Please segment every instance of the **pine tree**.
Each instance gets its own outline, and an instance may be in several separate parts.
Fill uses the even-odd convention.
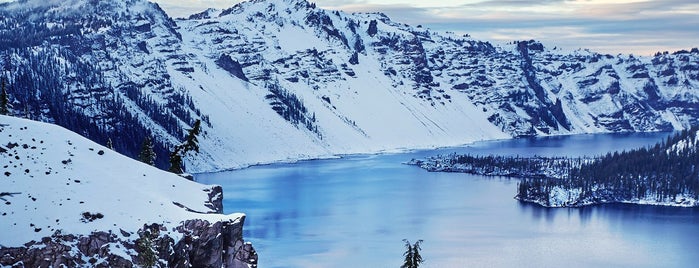
[[[190,151],[194,151],[198,153],[199,151],[199,146],[197,136],[200,134],[201,130],[201,120],[197,119],[194,124],[192,128],[193,129],[188,130],[188,133],[186,137],[183,149],[183,154],[185,154]]]
[[[112,142],[111,138],[108,138],[108,140],[106,146],[107,147],[112,150],[114,150],[113,142]]]
[[[404,260],[404,264],[400,267],[403,268],[411,268],[415,267],[413,261],[413,249],[412,244],[406,239],[401,240],[405,243],[406,250],[403,255],[404,255],[405,259]]]
[[[6,85],[4,77],[3,77],[1,82],[0,101],[0,114],[3,115],[9,115],[9,99],[8,94],[6,90]]]
[[[180,174],[184,173],[182,166],[182,158],[180,154],[181,153],[180,151],[182,147],[178,145],[179,146],[175,146],[174,150],[170,153],[169,159],[170,165],[169,171],[176,174]]]
[[[148,137],[146,137],[142,144],[141,151],[139,154],[139,161],[153,166],[155,163],[156,154],[154,150],[153,149],[153,145],[151,139]]]
[[[136,247],[135,249],[138,254],[137,256],[142,267],[149,268],[154,267],[157,261],[157,255],[153,247],[153,240],[158,237],[146,230],[147,231],[139,232],[140,238],[136,240]]]
[[[413,258],[412,262],[415,268],[418,268],[420,264],[424,262],[424,261],[421,255],[420,256],[421,244],[423,241],[424,240],[419,240],[413,244]]]
[[[412,245],[407,239],[403,239],[407,251],[403,254],[405,258],[404,263],[400,268],[418,268],[420,264],[424,262],[423,258],[420,254],[421,246],[420,246],[423,240],[419,240]]]

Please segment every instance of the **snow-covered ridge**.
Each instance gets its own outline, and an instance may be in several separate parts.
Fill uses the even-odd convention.
[[[221,194],[220,187],[202,185],[131,159],[58,126],[0,115],[0,182],[3,186],[0,192],[0,248],[22,246],[29,241],[40,241],[55,234],[87,236],[95,232],[104,232],[116,235],[115,239],[122,241],[132,241],[138,238],[136,232],[146,225],[157,224],[167,229],[161,233],[177,241],[184,235],[174,229],[188,220],[205,220],[211,223],[224,222],[232,224],[241,222],[245,217],[241,212],[222,216],[220,206]],[[132,255],[136,252],[126,250],[126,255]]]
[[[16,71],[8,73],[14,114],[63,125],[101,144],[112,138],[118,151],[134,157],[145,135],[153,137],[161,166],[166,165],[165,155],[197,118],[202,120],[201,154],[188,156],[186,163],[189,172],[222,170],[263,163],[410,148],[425,148],[458,145],[480,140],[527,136],[607,132],[673,130],[695,125],[698,117],[693,109],[699,101],[699,51],[695,50],[644,57],[604,55],[587,51],[564,52],[550,49],[535,41],[518,41],[504,46],[395,22],[383,14],[349,13],[319,9],[311,2],[300,0],[259,0],[243,2],[225,10],[210,10],[174,21],[155,5],[144,0],[118,1],[83,1],[84,7],[53,1],[46,5],[37,0],[1,5],[0,34],[5,38],[0,49],[10,56],[0,62]],[[51,12],[47,10],[94,10],[90,12]],[[28,32],[34,38],[25,40]]]

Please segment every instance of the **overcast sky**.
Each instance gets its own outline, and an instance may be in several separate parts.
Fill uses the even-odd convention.
[[[500,42],[534,39],[542,41],[546,47],[559,47],[567,49],[588,48],[597,52],[649,55],[659,51],[673,51],[695,47],[699,47],[699,0],[664,0],[660,1],[618,0],[542,0],[538,1],[518,0],[445,0],[435,1],[413,0],[313,0],[319,7],[354,12],[383,12],[396,21],[413,25],[420,24],[436,30],[446,30],[470,35],[477,39]],[[224,8],[230,7],[241,1],[237,0],[154,0],[173,17],[181,17],[204,10],[209,7]]]

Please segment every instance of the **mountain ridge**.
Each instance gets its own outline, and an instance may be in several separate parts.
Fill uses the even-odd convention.
[[[35,94],[23,94],[10,89],[15,114],[64,125],[104,145],[111,137],[119,151],[134,157],[144,136],[153,136],[161,167],[166,164],[163,158],[197,118],[203,120],[202,154],[187,156],[186,167],[193,172],[221,170],[262,163],[411,148],[428,148],[460,145],[479,140],[527,136],[682,129],[697,124],[699,97],[694,91],[699,85],[699,53],[696,49],[647,57],[605,55],[582,50],[569,53],[547,49],[537,41],[517,41],[504,46],[395,22],[382,13],[349,13],[321,9],[306,1],[248,1],[223,10],[210,10],[173,20],[156,5],[136,0],[123,4],[137,7],[111,21],[104,15],[71,20],[37,16],[47,25],[70,25],[59,32],[41,24],[10,28],[12,23],[23,25],[10,7],[22,6],[21,2],[0,7],[6,18],[0,25],[0,41],[17,47],[4,52],[3,66],[18,69],[8,74],[12,86],[27,88]],[[32,33],[43,43],[24,44],[16,42],[21,32]],[[82,109],[60,104],[66,95],[70,104],[96,103]],[[49,76],[48,90],[33,79]],[[72,66],[56,68],[40,67],[68,61]],[[48,58],[43,65],[27,58]],[[88,63],[99,62],[99,69]]]

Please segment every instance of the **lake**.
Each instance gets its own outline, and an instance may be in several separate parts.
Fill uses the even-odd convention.
[[[580,208],[544,208],[514,200],[518,179],[513,179],[453,173],[430,173],[416,167],[401,164],[411,159],[452,152],[477,154],[563,156],[599,155],[610,151],[629,149],[653,144],[667,137],[669,133],[647,133],[643,134],[597,134],[481,142],[462,147],[389,154],[345,156],[339,159],[305,161],[297,163],[257,166],[241,170],[196,175],[197,181],[208,184],[218,184],[224,187],[224,207],[226,213],[243,212],[247,214],[244,237],[254,244],[260,257],[260,267],[399,267],[402,263],[404,249],[402,239],[413,241],[423,239],[422,254],[426,261],[422,267],[695,267],[699,261],[699,209],[614,204]]]

